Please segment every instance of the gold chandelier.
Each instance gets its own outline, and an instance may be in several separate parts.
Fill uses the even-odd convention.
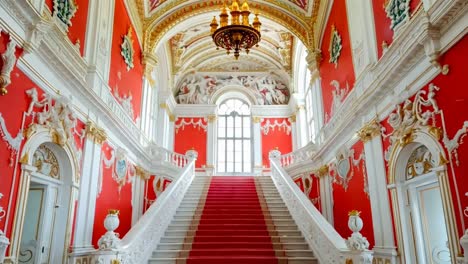
[[[249,21],[250,10],[248,5],[247,0],[244,0],[241,8],[239,8],[239,4],[237,0],[233,0],[230,10],[230,17],[231,24],[228,24],[228,20],[229,16],[227,11],[227,7],[225,2],[220,14],[220,26],[218,29],[218,23],[215,16],[210,24],[212,37],[218,49],[220,47],[226,50],[228,55],[233,49],[236,60],[238,59],[241,50],[244,50],[248,54],[250,50],[253,46],[257,45],[261,38],[260,29],[261,24],[259,20],[258,14],[256,14],[252,24],[252,26]],[[242,15],[242,21],[240,20]]]

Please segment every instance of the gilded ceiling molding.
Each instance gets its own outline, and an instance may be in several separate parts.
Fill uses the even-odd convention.
[[[153,16],[153,18],[145,21],[145,26],[146,30],[145,37],[145,50],[150,51],[155,51],[155,49],[162,38],[169,30],[178,24],[194,16],[214,11],[218,11],[222,5],[222,1],[208,1],[201,3],[195,3],[188,7],[181,7],[177,10],[171,11],[170,15],[165,17],[159,21],[160,16]],[[298,17],[293,17],[281,10],[276,9],[272,7],[254,3],[250,5],[253,13],[258,12],[262,16],[272,20],[284,26],[301,40],[306,46],[310,46],[312,40],[309,35],[313,35],[313,30],[312,26],[300,20],[297,20]]]

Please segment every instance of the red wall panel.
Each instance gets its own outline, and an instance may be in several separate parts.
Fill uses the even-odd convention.
[[[326,25],[321,48],[323,59],[320,65],[320,74],[322,81],[324,112],[325,110],[325,122],[328,122],[332,115],[331,110],[333,98],[332,92],[335,88],[330,84],[332,80],[336,80],[340,83],[340,87],[345,88],[347,84],[351,90],[352,89],[355,81],[355,77],[352,59],[351,46],[351,41],[349,35],[345,0],[335,0],[333,3],[332,9]],[[336,68],[334,64],[329,62],[330,58],[330,53],[329,49],[331,40],[331,32],[333,24],[341,37],[342,41],[342,48],[341,53],[338,59],[338,64]]]
[[[291,124],[288,118],[266,118],[262,120],[261,126],[262,130],[261,132],[262,136],[261,138],[262,142],[262,161],[264,167],[270,167],[269,154],[271,150],[277,149],[283,154],[292,152],[292,135]],[[268,126],[268,122],[273,125],[276,123],[281,124],[286,124],[287,126],[274,127]]]
[[[111,52],[111,66],[109,78],[109,84],[112,90],[112,94],[118,87],[118,92],[121,97],[127,96],[131,93],[135,119],[140,116],[143,78],[142,53],[135,31],[125,7],[124,0],[117,0],[115,4],[115,11],[114,15],[116,19],[114,20],[112,45]],[[132,28],[133,42],[133,47],[135,51],[134,58],[134,68],[127,72],[127,66],[121,54],[121,45],[123,41],[123,37],[128,33],[129,28]]]
[[[127,182],[119,189],[119,185],[113,178],[114,165],[109,168],[103,167],[102,184],[102,191],[96,201],[96,206],[93,235],[93,245],[97,246],[97,242],[99,239],[106,231],[103,223],[109,209],[116,209],[120,211],[119,217],[120,221],[120,225],[115,232],[119,233],[121,238],[131,229],[132,209],[131,201],[132,199],[132,184]],[[105,142],[102,147],[102,155],[105,155],[108,160],[111,156],[112,148]],[[102,162],[100,166],[103,166]]]
[[[363,169],[364,161],[361,161],[358,165],[354,166],[351,162],[351,170],[348,177],[353,173],[353,177],[349,180],[347,189],[345,190],[343,186],[334,181],[333,186],[333,198],[334,204],[333,208],[334,220],[334,227],[342,237],[347,238],[351,235],[352,231],[348,228],[348,213],[353,210],[357,210],[361,212],[361,218],[363,219],[364,225],[361,232],[368,240],[370,244],[370,248],[372,248],[374,244],[374,239],[370,199],[364,190],[365,182],[365,177]],[[360,156],[363,151],[363,142],[358,142],[353,146],[355,159]],[[339,177],[335,171],[331,171],[332,177]]]
[[[175,123],[176,126],[180,125],[183,122],[188,122],[188,125],[184,125],[177,129],[175,129],[174,144],[174,150],[176,153],[185,154],[187,150],[195,149],[198,153],[198,157],[196,163],[196,168],[200,168],[206,164],[207,131],[205,129],[208,123],[202,118],[178,118]],[[196,125],[198,122],[202,122],[202,126]]]
[[[80,43],[80,53],[83,57],[84,52],[85,42],[86,30],[88,14],[89,0],[75,0],[78,7],[77,11],[74,16],[71,20],[72,24],[69,28],[68,35],[72,43],[75,44],[79,39]]]
[[[373,0],[373,7],[375,24],[377,44],[378,48],[378,57],[380,58],[383,54],[383,49],[382,45],[385,41],[389,46],[392,42],[394,33],[390,26],[391,26],[391,19],[387,15],[385,8],[385,4],[388,0]]]

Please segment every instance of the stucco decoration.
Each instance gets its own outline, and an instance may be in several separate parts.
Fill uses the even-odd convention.
[[[195,72],[184,77],[179,83],[177,87],[176,98],[179,104],[208,104],[213,94],[224,87],[233,85],[238,86],[243,86],[255,95],[257,105],[280,105],[289,103],[290,93],[285,81],[275,74],[242,74],[242,73],[229,75]]]
[[[17,59],[15,53],[16,49],[16,45],[14,41],[10,39],[7,45],[6,51],[2,54],[1,53],[1,58],[3,65],[1,68],[0,75],[0,95],[6,95],[9,91],[5,88],[11,83],[11,79],[10,76],[15,64]],[[1,34],[1,29],[0,32]]]
[[[270,131],[272,132],[278,129],[278,131],[282,131],[288,135],[290,135],[292,130],[291,124],[285,120],[284,120],[281,122],[277,121],[279,120],[274,120],[274,122],[271,122],[270,119],[267,119],[265,123],[261,125],[261,131],[262,131],[264,135],[268,135]]]
[[[342,48],[342,40],[340,35],[335,27],[336,26],[332,26],[331,35],[330,48],[329,46],[330,57],[329,62],[335,64],[335,69],[338,65],[338,60],[340,56]]]
[[[391,28],[394,30],[399,25],[407,19],[409,19],[409,14],[410,6],[409,8],[410,0],[390,0],[385,8],[387,15],[391,20]]]
[[[32,123],[27,127],[26,136],[28,138],[36,131],[39,126],[49,129],[52,136],[53,143],[63,146],[63,145],[68,144],[74,151],[77,156],[77,160],[81,162],[82,152],[78,147],[75,140],[75,136],[76,134],[81,142],[82,142],[85,135],[84,129],[80,131],[77,128],[77,119],[72,108],[71,98],[61,96],[54,98],[52,95],[44,93],[41,100],[35,87],[26,91],[27,96],[31,99],[26,116],[32,116]],[[33,108],[39,108],[40,110],[36,112]]]
[[[133,67],[134,69],[134,57],[135,51],[133,47],[133,43],[132,28],[129,28],[128,32],[124,37],[123,35],[123,40],[121,46],[121,54],[127,66],[127,71],[130,71]]]
[[[63,24],[63,28],[68,32],[68,28],[72,25],[71,19],[73,18],[77,11],[78,7],[75,2],[75,0],[54,0],[53,5],[53,16],[57,18]]]
[[[54,153],[44,144],[43,144],[34,152],[32,164],[38,169],[38,172],[56,179],[60,179],[60,169],[58,160]]]

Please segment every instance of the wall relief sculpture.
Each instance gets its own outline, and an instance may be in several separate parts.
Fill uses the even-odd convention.
[[[243,86],[255,95],[257,105],[280,105],[289,103],[290,93],[285,81],[275,74],[251,74],[227,75],[207,73],[191,73],[182,79],[177,87],[176,94],[176,100],[182,104],[208,104],[214,93],[224,87],[232,85]]]

